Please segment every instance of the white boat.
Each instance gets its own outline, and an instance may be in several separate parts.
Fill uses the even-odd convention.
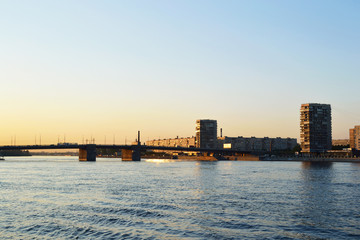
[[[3,160],[4,160],[6,159],[2,156],[0,156],[0,161]]]

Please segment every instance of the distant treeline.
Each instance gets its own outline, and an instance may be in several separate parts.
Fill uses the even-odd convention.
[[[28,150],[8,150],[4,151],[0,151],[0,156],[31,156],[31,155]]]

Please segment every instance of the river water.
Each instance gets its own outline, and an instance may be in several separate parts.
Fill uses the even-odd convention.
[[[189,162],[158,160],[135,162],[122,162],[118,159],[100,159],[96,162],[80,162],[74,157],[9,157],[0,162],[0,239],[208,239],[360,239],[360,164],[350,163],[312,164],[297,162],[229,162]]]

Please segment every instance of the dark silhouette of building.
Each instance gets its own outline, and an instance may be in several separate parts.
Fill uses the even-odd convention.
[[[217,148],[217,120],[201,119],[196,121],[196,131],[195,146],[198,148]]]
[[[265,137],[261,138],[251,137],[241,137],[243,136],[235,137],[229,137],[226,136],[218,138],[219,149],[220,148],[230,149],[243,151],[260,152],[268,152],[286,150],[292,150],[297,144],[297,139],[293,138],[279,138],[281,137],[273,138]]]
[[[300,140],[301,144],[302,152],[317,153],[325,152],[332,149],[332,136],[331,113],[331,108],[330,104],[307,103],[309,104],[302,104],[300,111]]]

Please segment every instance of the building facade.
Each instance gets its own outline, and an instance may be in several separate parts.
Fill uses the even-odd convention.
[[[189,148],[194,147],[198,148],[229,149],[237,150],[241,151],[258,152],[268,152],[280,150],[292,150],[297,144],[297,139],[293,138],[270,138],[266,137],[262,138],[251,137],[245,138],[247,137],[217,137],[217,121],[215,120],[203,119],[196,121],[196,136],[194,137],[177,138],[163,139],[158,139],[146,141],[146,145],[151,146],[178,147],[185,147]]]
[[[331,108],[330,104],[307,103],[309,104],[302,104],[300,111],[300,140],[301,144],[302,152],[317,153],[325,152],[332,149],[332,136],[331,113]]]
[[[196,121],[196,133],[195,146],[198,148],[217,148],[217,120],[201,119]]]
[[[349,129],[349,140],[350,148],[355,149],[355,140],[354,133],[355,129],[353,128],[351,129]]]
[[[262,138],[250,137],[248,138],[240,136],[238,137],[225,137],[227,136],[218,138],[218,143],[219,148],[224,148],[242,151],[263,152],[268,152],[280,150],[292,150],[297,144],[297,139],[293,138],[270,138],[266,137]]]
[[[333,140],[332,141],[332,145],[335,146],[346,146],[350,144],[349,141],[350,143],[349,139],[335,139]]]
[[[180,138],[176,137],[178,138],[166,139],[161,139],[146,141],[146,145],[151,146],[155,146],[174,147],[185,147],[189,148],[191,147],[195,147],[195,137],[190,137]]]
[[[353,128],[349,130],[350,144],[350,148],[358,150],[360,150],[360,125],[358,125]]]
[[[217,143],[217,120],[201,119],[196,121],[196,127],[195,131],[196,135],[195,137],[178,138],[162,139],[158,139],[146,141],[146,145],[153,146],[177,147],[186,147],[209,148],[217,148],[218,144]]]

